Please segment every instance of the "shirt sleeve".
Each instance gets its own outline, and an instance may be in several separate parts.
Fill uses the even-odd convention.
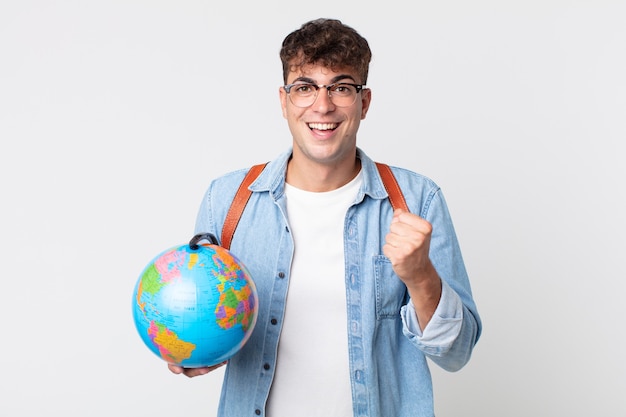
[[[422,333],[420,328],[415,309],[411,300],[401,310],[401,315],[403,323],[403,333],[426,354],[439,355],[448,351],[461,332],[463,321],[463,305],[461,299],[452,288],[442,279],[442,291],[440,300],[432,318]]]

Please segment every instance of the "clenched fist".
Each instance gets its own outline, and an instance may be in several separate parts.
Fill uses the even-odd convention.
[[[386,236],[386,242],[383,247],[383,253],[390,261],[394,271],[407,287],[417,314],[422,331],[430,320],[438,304],[441,294],[441,280],[430,260],[429,255],[432,227],[428,221],[414,214],[398,209],[394,213],[389,232]]]

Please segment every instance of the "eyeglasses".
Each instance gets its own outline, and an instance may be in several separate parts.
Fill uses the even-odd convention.
[[[304,83],[300,82],[282,86],[288,95],[292,104],[298,107],[305,108],[314,104],[317,98],[319,90],[322,88],[326,89],[331,102],[338,107],[348,107],[355,103],[357,95],[366,86],[349,83],[337,83],[326,85],[317,85],[310,83]]]

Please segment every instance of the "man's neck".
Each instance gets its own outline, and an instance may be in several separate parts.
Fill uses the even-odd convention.
[[[359,173],[361,166],[360,159],[355,157],[353,161],[344,161],[337,165],[316,163],[309,160],[301,161],[293,158],[289,160],[287,169],[286,182],[295,187],[304,190],[314,192],[324,192],[333,190],[339,188],[348,183]]]

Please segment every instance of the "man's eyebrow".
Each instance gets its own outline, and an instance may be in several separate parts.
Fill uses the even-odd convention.
[[[300,82],[301,83],[315,84],[315,82],[313,79],[306,77],[299,77],[294,80],[293,81],[292,83]]]
[[[357,81],[350,75],[346,74],[342,74],[335,77],[331,80],[331,83],[336,83],[343,80],[348,79],[352,80],[353,82]]]
[[[348,79],[352,80],[353,82],[357,81],[350,75],[346,74],[342,74],[332,78],[330,84],[332,84]],[[308,77],[299,77],[295,79],[292,83],[300,82],[301,83],[307,83],[316,85],[316,81]]]

